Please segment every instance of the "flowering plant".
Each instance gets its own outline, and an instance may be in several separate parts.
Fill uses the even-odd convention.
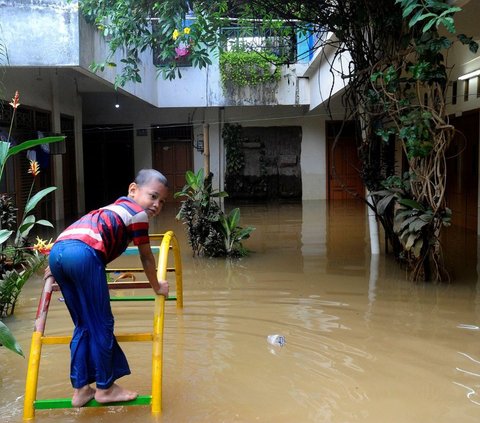
[[[175,42],[175,52],[176,54],[175,59],[180,59],[189,55],[191,47],[194,41],[190,34],[192,33],[190,27],[185,27],[181,31],[176,28],[173,32],[172,37]]]
[[[25,282],[45,264],[46,257],[44,253],[48,244],[37,239],[37,243],[33,247],[29,246],[28,236],[34,225],[53,226],[49,221],[41,219],[37,220],[32,212],[38,203],[47,195],[56,189],[56,187],[50,187],[33,194],[33,190],[36,178],[40,172],[39,163],[31,159],[28,172],[32,175],[33,179],[20,223],[16,226],[16,215],[17,209],[8,195],[4,194],[0,196],[0,317],[13,314],[18,296]],[[18,90],[9,104],[13,109],[11,121],[7,140],[0,140],[0,181],[1,181],[7,160],[14,155],[42,144],[56,142],[64,140],[64,136],[49,137],[25,141],[17,145],[12,145],[10,141],[16,110],[20,105]],[[0,344],[18,353],[23,355],[20,347],[6,325],[0,321]]]
[[[50,252],[53,245],[52,238],[48,241],[46,241],[38,237],[36,238],[37,242],[35,245],[33,245],[32,249],[44,255],[48,255]]]

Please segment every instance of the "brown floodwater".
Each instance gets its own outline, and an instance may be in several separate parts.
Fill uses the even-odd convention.
[[[155,229],[160,232],[173,229],[180,241],[184,278],[184,309],[178,313],[173,302],[166,303],[162,414],[152,417],[149,406],[36,410],[37,422],[159,422],[163,423],[218,422],[367,422],[372,423],[419,422],[423,423],[476,422],[480,421],[480,292],[477,277],[477,236],[450,227],[446,240],[452,248],[447,258],[454,280],[451,284],[409,283],[404,269],[385,254],[370,257],[365,207],[355,202],[328,204],[323,201],[307,201],[300,203],[241,205],[242,226],[252,225],[257,229],[244,245],[254,252],[240,260],[193,258],[185,238],[183,225],[174,221],[173,206],[161,216]],[[27,360],[0,348],[0,422],[22,422]],[[42,352],[37,399],[58,398],[72,395],[68,377],[69,353],[67,345],[44,345]],[[30,280],[23,290],[14,316],[6,319],[27,355],[42,282],[38,278]],[[119,382],[145,396],[151,393],[151,345],[147,343],[123,343],[123,347],[130,362],[132,374]],[[152,326],[153,303],[130,303],[113,303],[117,332],[148,331]],[[45,334],[70,334],[72,326],[64,304],[56,293],[50,309]],[[269,345],[267,335],[282,334],[287,342],[283,347]],[[170,273],[172,292],[176,288]],[[129,262],[133,257],[118,260]]]

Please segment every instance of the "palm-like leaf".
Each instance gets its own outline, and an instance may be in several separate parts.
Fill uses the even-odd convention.
[[[7,348],[8,349],[24,357],[24,354],[19,344],[16,340],[7,326],[1,321],[0,322],[0,344]]]

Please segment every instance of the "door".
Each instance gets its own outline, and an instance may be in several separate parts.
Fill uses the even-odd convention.
[[[342,200],[353,199],[357,194],[364,198],[365,192],[364,185],[360,175],[361,165],[358,155],[357,147],[355,126],[354,122],[347,122],[335,144],[336,136],[341,127],[342,122],[327,122],[328,172],[328,200]]]
[[[167,202],[179,202],[183,199],[174,199],[174,193],[180,191],[186,183],[185,174],[187,170],[193,170],[192,147],[190,141],[169,140],[163,140],[158,142],[154,142],[153,161],[154,168],[160,171],[167,179],[170,187]]]

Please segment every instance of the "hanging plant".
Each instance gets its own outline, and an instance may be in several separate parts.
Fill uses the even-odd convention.
[[[280,67],[277,65],[278,61],[278,57],[270,53],[261,53],[254,51],[233,50],[224,52],[220,55],[220,70],[222,85],[231,84],[237,87],[252,87],[267,84],[275,84],[279,81],[281,76]]]

